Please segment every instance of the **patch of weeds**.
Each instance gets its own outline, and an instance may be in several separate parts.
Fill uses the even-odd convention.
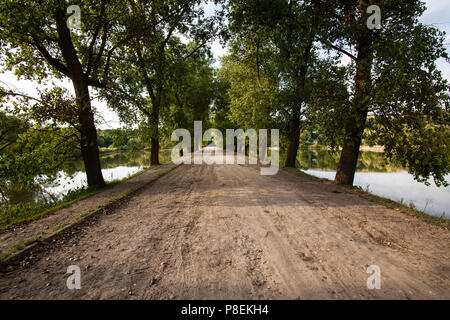
[[[15,225],[38,219],[43,216],[49,214],[74,203],[92,196],[106,189],[114,186],[117,184],[133,178],[142,174],[157,166],[152,166],[122,179],[115,180],[107,183],[105,187],[83,187],[68,191],[69,192],[60,199],[44,200],[40,200],[33,202],[26,202],[15,204],[3,204],[0,208],[0,230],[7,229]],[[170,155],[161,155],[160,159],[161,165],[171,160]]]

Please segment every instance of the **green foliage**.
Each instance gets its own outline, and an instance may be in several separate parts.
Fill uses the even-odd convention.
[[[386,156],[400,163],[410,171],[414,176],[417,181],[430,185],[429,180],[431,176],[438,187],[439,185],[449,186],[445,176],[450,173],[450,131],[448,126],[443,126],[429,125],[424,122],[421,127],[415,127],[411,128],[406,125],[398,124],[396,128],[391,128],[388,133],[383,127],[379,141],[386,146]]]
[[[0,230],[5,229],[17,224],[36,219],[73,202],[92,195],[100,191],[102,189],[94,188],[88,188],[84,187],[69,191],[62,199],[49,201],[44,199],[37,201],[24,201],[16,203],[9,203],[0,207]]]
[[[316,64],[316,68],[312,78],[313,83],[311,93],[309,104],[309,130],[314,131],[320,143],[335,149],[343,145],[343,139],[345,135],[344,124],[351,112],[351,93],[348,87],[348,83],[350,79],[350,70],[343,66],[337,66],[335,61],[321,61]]]
[[[298,158],[299,167],[303,169],[317,169],[329,171],[335,171],[339,162],[340,152],[338,151],[334,151],[321,149],[315,150],[304,149],[299,152]],[[395,172],[404,170],[401,164],[395,163],[387,162],[384,153],[367,151],[361,151],[358,161],[357,170],[360,172]]]
[[[321,60],[316,39],[325,33],[323,15],[315,1],[287,1],[283,0],[267,1],[254,1],[232,0],[230,4],[229,15],[233,39],[231,43],[231,55],[224,59],[219,75],[221,80],[230,82],[229,97],[230,119],[245,128],[279,128],[281,135],[281,148],[289,150],[286,165],[294,165],[301,130],[311,123],[311,92],[318,91],[316,78],[320,68],[332,68],[339,61],[331,59]]]
[[[213,103],[211,107],[211,115],[212,127],[216,128],[222,132],[225,132],[226,129],[238,129],[238,124],[234,123],[230,118],[230,99],[228,93],[230,89],[230,83],[225,80],[222,80],[221,77],[218,77],[215,82],[215,95]]]
[[[183,128],[189,130],[193,136],[194,121],[202,121],[204,131],[209,127],[210,115],[210,108],[216,95],[216,91],[215,72],[211,65],[213,61],[209,56],[209,52],[198,51],[187,58],[178,61],[172,72],[167,93],[167,107],[162,111],[161,118],[163,124],[162,128],[162,132],[165,137],[170,138],[174,128]],[[193,52],[198,45],[192,42],[183,48],[187,52]]]
[[[61,0],[1,0],[0,5],[0,51],[1,61],[5,69],[14,71],[17,76],[27,79],[34,79],[41,81],[51,75],[58,78],[71,77],[69,69],[79,61],[67,61],[61,49],[62,44],[61,39],[64,31],[61,25],[65,26],[69,16],[66,12],[69,5],[80,5],[82,15],[81,20],[81,30],[71,33],[70,39],[87,78],[93,74],[90,80],[92,84],[105,77],[108,70],[106,63],[106,55],[113,47],[118,45],[123,39],[109,31],[114,25],[117,18],[120,1],[100,1],[74,0],[69,3]]]
[[[224,13],[219,11],[211,17],[206,17],[200,1],[130,0],[93,1],[77,0],[70,4],[80,5],[82,12],[81,30],[65,34],[67,2],[58,0],[0,0],[0,62],[4,70],[12,70],[20,78],[41,81],[51,76],[58,78],[69,77],[75,85],[82,81],[86,87],[95,87],[131,129],[98,130],[97,142],[101,148],[137,150],[150,147],[150,140],[161,139],[164,146],[171,146],[170,135],[175,128],[193,129],[193,120],[203,120],[204,129],[213,126],[223,131],[229,128],[277,128],[281,130],[282,149],[297,136],[303,144],[325,145],[337,149],[355,137],[368,143],[385,145],[387,159],[401,163],[420,181],[428,183],[431,178],[439,185],[446,185],[445,177],[450,171],[449,124],[450,86],[436,69],[437,58],[449,59],[443,44],[445,35],[434,28],[420,24],[417,19],[426,8],[420,0],[370,1],[382,7],[382,29],[370,31],[365,26],[367,1],[339,1],[231,0],[227,3],[230,34],[230,55],[224,58],[218,73],[213,68],[209,43],[223,31],[219,25]],[[15,116],[0,112],[0,190],[5,200],[22,190],[37,188],[36,179],[52,179],[68,157],[80,155],[80,142],[86,140],[86,123],[95,130],[88,97],[78,94],[75,98],[62,88],[50,88],[34,99],[1,88],[1,102],[11,102]],[[341,64],[343,55],[350,59],[350,64]],[[73,48],[72,59],[66,52]]]
[[[40,116],[35,120],[42,124],[48,121],[71,126],[79,131],[79,144],[85,163],[87,179],[90,185],[103,185],[104,183],[99,164],[97,140],[89,87],[105,88],[109,84],[108,74],[111,60],[116,58],[115,51],[126,44],[127,36],[119,32],[115,33],[111,30],[117,30],[117,20],[120,15],[122,1],[108,0],[97,1],[77,0],[70,3],[60,0],[1,0],[0,5],[0,63],[4,70],[13,71],[19,79],[33,79],[40,82],[51,76],[59,79],[69,78],[74,86],[76,99],[67,99],[63,91],[56,88],[42,96],[37,108]],[[81,30],[70,30],[66,24],[70,15],[67,11],[68,5],[78,5],[81,9]],[[13,96],[20,96],[19,92],[7,92]]]
[[[283,105],[279,99],[278,83],[272,77],[263,75],[258,78],[251,61],[246,61],[235,55],[226,56],[222,61],[222,67],[219,73],[219,79],[223,82],[228,84],[227,99],[229,103],[229,109],[228,120],[244,129],[253,128],[255,129],[277,127],[283,123],[282,118]]]
[[[58,171],[62,169],[65,160],[69,157],[79,155],[79,133],[76,126],[75,111],[78,107],[67,95],[65,91],[58,88],[41,93],[41,97],[38,101],[21,96],[15,103],[15,112],[18,116],[1,113],[1,130],[2,143],[5,147],[0,152],[0,188],[1,202],[17,202],[14,198],[19,194],[26,194],[39,189],[39,185],[54,179]],[[61,127],[68,123],[74,123],[74,127]]]
[[[78,138],[77,132],[69,128],[61,128],[51,129],[35,125],[24,133],[20,134],[15,142],[14,152],[0,154],[0,192],[4,201],[21,190],[36,190],[43,183],[54,180],[58,172],[62,167],[67,157],[77,154],[76,149]]]
[[[119,51],[122,57],[119,61],[111,62],[114,66],[111,74],[112,84],[110,90],[103,90],[102,95],[106,97],[110,106],[118,111],[120,118],[128,124],[138,124],[140,140],[151,140],[152,150],[160,144],[161,135],[167,137],[174,127],[186,121],[189,109],[195,111],[196,115],[205,118],[207,114],[205,102],[209,100],[210,93],[205,92],[206,85],[200,82],[208,77],[203,66],[196,70],[194,60],[202,59],[208,50],[208,45],[216,36],[220,27],[216,22],[222,18],[223,12],[206,18],[200,0],[188,1],[146,1],[123,1],[124,10],[119,20],[120,29],[125,31],[130,38],[130,46]],[[193,40],[190,45],[182,44],[181,37]],[[151,158],[151,163],[158,163],[157,152]],[[183,111],[177,110],[181,104],[187,108]],[[189,83],[192,79],[196,79],[194,83]]]

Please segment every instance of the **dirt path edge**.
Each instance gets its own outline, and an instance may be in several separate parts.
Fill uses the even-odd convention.
[[[22,261],[26,257],[33,254],[33,252],[40,249],[44,246],[49,244],[54,240],[65,235],[76,227],[81,225],[89,220],[93,217],[106,212],[112,213],[115,210],[127,199],[131,197],[145,187],[154,182],[166,174],[180,166],[174,164],[166,170],[149,179],[138,186],[119,195],[111,198],[96,208],[92,208],[69,220],[52,230],[46,235],[42,237],[28,239],[23,243],[15,246],[9,249],[10,251],[17,247],[23,247],[23,248],[0,259],[0,272],[5,272],[7,268]]]

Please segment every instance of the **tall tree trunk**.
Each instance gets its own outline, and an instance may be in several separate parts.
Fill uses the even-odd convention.
[[[153,165],[158,165],[160,164],[159,159],[159,151],[160,147],[159,142],[159,108],[161,100],[161,95],[159,92],[157,99],[154,99],[153,104],[152,102],[153,107],[151,117],[151,124],[153,128],[152,132],[151,143],[151,149],[150,164]]]
[[[101,169],[96,129],[94,119],[89,92],[88,80],[84,74],[83,69],[72,41],[70,31],[66,25],[64,10],[58,10],[56,14],[56,18],[58,34],[58,43],[63,57],[66,62],[69,73],[69,76],[72,81],[76,94],[78,110],[79,129],[81,140],[81,150],[86,172],[88,186],[104,186],[105,184],[102,174]]]
[[[298,112],[294,112],[290,122],[289,129],[289,143],[285,165],[287,167],[295,168],[296,164],[296,160],[298,151],[300,136],[300,117]]]
[[[335,179],[335,183],[346,185],[352,185],[354,180],[362,137],[365,122],[362,118],[368,114],[366,113],[362,112],[360,113],[361,119],[357,120],[353,117],[347,121],[345,128],[345,132],[346,136],[344,142],[340,158]]]
[[[368,29],[361,32],[357,45],[356,73],[355,76],[355,95],[352,104],[352,109],[344,126],[345,135],[343,147],[336,174],[335,182],[339,184],[349,185],[353,184],[362,138],[366,123],[370,101],[370,94],[372,82],[371,79],[371,72],[373,60],[373,54],[371,50],[371,36]]]
[[[293,112],[292,117],[290,121],[289,136],[289,143],[285,165],[286,167],[290,167],[295,168],[300,138],[300,109],[307,99],[305,95],[306,78],[310,61],[313,44],[314,34],[312,34],[304,50],[303,55],[303,59],[302,64],[299,69],[299,72],[295,75],[296,77],[297,90],[301,91],[299,97],[299,105]]]
[[[153,165],[159,165],[159,138],[157,137],[152,137],[151,140],[151,155],[150,164]]]

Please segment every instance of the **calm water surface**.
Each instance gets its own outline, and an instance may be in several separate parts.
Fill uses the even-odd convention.
[[[432,181],[430,186],[417,182],[405,169],[398,165],[385,163],[383,153],[364,151],[360,153],[354,184],[375,195],[390,199],[404,204],[408,206],[412,204],[416,209],[438,217],[445,215],[446,218],[450,218],[450,187],[437,187]],[[325,178],[330,180],[334,180],[340,153],[334,153],[322,150],[318,151],[314,150],[302,150],[299,156],[298,160],[301,170],[308,174],[321,178]],[[450,174],[445,179],[450,183]]]

